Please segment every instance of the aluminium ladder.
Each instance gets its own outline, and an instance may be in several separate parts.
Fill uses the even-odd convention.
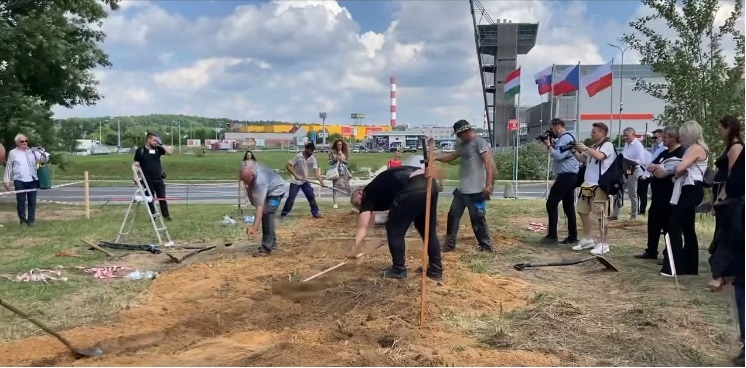
[[[134,180],[137,187],[133,195],[133,198],[129,205],[115,242],[118,243],[122,237],[130,234],[134,226],[136,215],[141,203],[145,201],[151,203],[157,200],[147,182],[144,178],[143,172],[138,164],[133,164],[132,169],[134,176]],[[174,244],[161,214],[159,206],[153,203],[153,213],[150,212],[149,206],[146,206],[149,218],[158,240],[158,244],[162,244],[165,246],[171,246]],[[136,206],[133,213],[133,205]]]

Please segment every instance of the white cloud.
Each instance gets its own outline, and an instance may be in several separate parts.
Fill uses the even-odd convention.
[[[56,110],[58,117],[122,114],[179,113],[239,119],[281,119],[291,121],[316,121],[319,110],[329,113],[329,123],[346,123],[351,112],[366,113],[368,123],[386,124],[389,119],[389,75],[398,76],[398,119],[400,123],[447,125],[460,118],[482,121],[482,99],[469,5],[463,1],[435,1],[427,2],[403,0],[391,2],[392,20],[382,32],[363,30],[350,13],[335,1],[319,0],[298,0],[276,1],[261,5],[238,5],[226,17],[201,16],[193,20],[167,11],[155,3],[137,0],[123,3],[124,10],[112,14],[103,27],[108,36],[105,47],[112,54],[113,68],[100,74],[101,90],[107,98],[94,107]],[[607,20],[593,21],[582,1],[483,1],[489,14],[517,22],[540,22],[539,36],[534,50],[517,61],[524,70],[522,99],[525,104],[539,103],[532,75],[554,63],[603,63],[613,51],[604,45],[619,35],[619,27]]]

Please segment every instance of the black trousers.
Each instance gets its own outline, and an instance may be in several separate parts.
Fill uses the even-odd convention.
[[[650,178],[642,179],[644,178],[638,178],[637,194],[639,203],[639,214],[645,214],[647,209],[648,197],[648,193],[650,182]]]
[[[573,173],[562,173],[557,176],[555,181],[550,190],[546,203],[546,209],[548,216],[548,232],[547,237],[556,239],[558,237],[557,233],[559,216],[558,211],[558,206],[561,200],[564,213],[567,217],[568,227],[568,238],[577,238],[577,226],[574,199],[575,188],[577,180],[577,174]]]
[[[668,234],[668,226],[671,218],[673,207],[670,203],[670,196],[668,197],[659,199],[653,198],[649,211],[647,226],[647,245],[645,253],[649,255],[657,256],[662,231]]]
[[[671,272],[667,257],[673,257],[675,267],[678,275],[698,275],[699,257],[698,241],[695,229],[695,208],[702,202],[704,193],[701,181],[697,182],[693,185],[687,185],[682,187],[680,197],[677,205],[672,208],[672,213],[671,220],[669,224],[668,232],[670,239],[672,254],[665,254],[664,259],[664,263],[661,272],[670,274]]]
[[[171,217],[170,216],[166,199],[166,191],[165,182],[161,179],[147,179],[146,177],[147,184],[150,189],[154,194],[147,193],[147,187],[145,194],[159,199],[159,204],[161,215],[165,218]],[[149,202],[148,205],[151,214],[155,214],[154,202]]]
[[[405,238],[409,226],[413,224],[424,241],[425,222],[426,192],[422,190],[404,190],[397,195],[389,211],[386,226],[388,244],[392,259],[393,267],[400,269],[406,269],[405,260],[406,247]],[[437,234],[437,210],[438,192],[433,190],[431,196],[429,227],[429,242],[427,250],[429,263],[442,269],[440,245]]]
[[[457,238],[460,221],[465,210],[468,210],[472,228],[480,248],[486,250],[492,250],[492,245],[486,219],[486,201],[482,193],[462,194],[458,188],[453,190],[453,197],[447,217],[447,240],[446,248],[451,249],[456,247]]]

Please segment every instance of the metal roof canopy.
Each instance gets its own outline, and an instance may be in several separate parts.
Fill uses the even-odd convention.
[[[478,25],[480,46],[480,52],[484,54],[495,55],[499,43],[498,36],[501,28],[517,26],[517,53],[520,55],[527,54],[535,45],[538,32],[539,23],[513,23],[503,19],[501,22],[483,25]]]

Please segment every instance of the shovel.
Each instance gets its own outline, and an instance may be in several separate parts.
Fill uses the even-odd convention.
[[[83,349],[74,347],[71,343],[57,332],[53,330],[41,322],[29,316],[29,315],[4,301],[0,298],[0,305],[1,305],[12,312],[26,319],[42,329],[46,332],[53,336],[66,346],[75,356],[76,358],[91,357],[99,357],[103,356],[103,351],[100,347],[84,348]]]
[[[600,263],[605,266],[606,269],[616,272],[619,270],[608,261],[608,260],[601,256],[590,256],[581,259],[564,261],[557,262],[539,263],[534,264],[527,262],[513,265],[513,268],[519,271],[521,271],[527,268],[549,267],[556,266],[565,266],[574,265],[582,263],[593,260],[596,260]]]
[[[304,299],[316,298],[324,288],[323,285],[317,282],[309,282],[316,278],[332,271],[346,265],[349,261],[345,261],[321,271],[300,281],[279,281],[273,282],[271,286],[272,290],[272,294],[274,294],[297,302]],[[353,255],[346,257],[350,260],[358,259],[368,253],[366,252],[361,252],[353,256]],[[377,249],[386,244],[383,240],[372,250]]]

